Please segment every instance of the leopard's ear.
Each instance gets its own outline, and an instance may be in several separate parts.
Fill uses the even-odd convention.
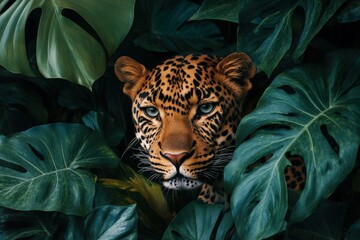
[[[216,69],[219,74],[220,72],[220,81],[224,84],[235,93],[236,96],[240,97],[247,93],[251,89],[252,85],[249,79],[250,79],[254,76],[256,72],[256,68],[247,54],[242,52],[238,53],[233,53],[229,55],[220,61],[217,65]]]
[[[114,67],[115,69],[115,73],[118,79],[122,82],[124,82],[123,92],[129,96],[133,101],[134,99],[143,85],[145,81],[147,73],[147,69],[141,64],[131,58],[126,56],[119,57],[116,62]]]

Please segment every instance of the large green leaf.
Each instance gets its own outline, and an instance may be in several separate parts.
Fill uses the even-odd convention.
[[[223,44],[223,38],[219,29],[213,22],[188,22],[189,18],[195,13],[199,6],[191,1],[176,0],[172,1],[163,0],[157,1],[153,0],[147,1],[139,1],[138,17],[135,21],[134,25],[138,36],[134,41],[135,44],[151,51],[167,52],[170,51],[183,53],[196,52],[200,52],[212,49],[212,50],[221,48]]]
[[[102,206],[94,209],[85,217],[81,217],[69,215],[65,215],[57,212],[49,212],[31,211],[25,212],[10,210],[11,209],[0,208],[0,239],[76,239],[137,239],[137,216],[134,205],[130,206],[112,206]]]
[[[232,215],[230,211],[229,211],[224,214],[216,233],[216,238],[214,239],[219,240],[236,239],[237,236],[236,235],[234,229],[234,221]],[[232,238],[229,237],[232,236]]]
[[[87,217],[85,221],[85,239],[101,239],[105,240],[110,239],[125,239],[123,240],[137,239],[137,220],[136,207],[137,206],[133,205],[128,207],[122,206],[105,206],[99,207],[93,210]]]
[[[305,159],[307,177],[305,187],[294,207],[289,218],[291,222],[304,220],[317,207],[320,202],[327,198],[344,179],[354,167],[356,155],[360,140],[360,51],[339,51],[328,56],[326,64],[322,65],[311,64],[289,70],[277,76],[261,98],[255,111],[245,117],[239,126],[237,134],[237,140],[240,144],[236,151],[232,160],[225,168],[225,185],[228,191],[232,192],[231,208],[240,239],[259,239],[268,237],[283,229],[286,224],[284,219],[287,209],[287,193],[284,172],[285,167],[290,164],[287,158],[288,154],[301,156]],[[270,158],[264,163],[251,170],[250,166],[266,155]],[[251,134],[251,138],[246,140]]]
[[[289,1],[277,0],[262,0],[258,1],[246,0],[233,0],[229,1],[205,0],[197,12],[192,16],[191,20],[216,19],[224,20],[239,23],[238,34],[238,50],[243,51],[248,53],[259,69],[270,75],[282,60],[291,61],[297,61],[302,55],[312,39],[335,13],[346,0],[336,0],[332,1],[322,0],[315,1],[311,0],[293,0]],[[347,17],[355,11],[350,9],[343,18]]]
[[[311,216],[302,222],[297,223],[290,227],[287,234],[289,237],[289,239],[306,240],[312,240],[310,239],[319,240],[342,239],[344,224],[344,218],[347,208],[346,204],[342,203],[338,203],[329,201],[325,201],[323,204],[322,203]]]
[[[214,19],[228,21],[236,23],[238,23],[240,6],[241,0],[203,0],[202,4],[195,14],[189,19],[191,20],[195,20]]]
[[[43,125],[9,136],[0,136],[0,190],[1,206],[18,210],[29,210],[60,211],[68,214],[83,215],[89,212],[92,207],[95,191],[95,177],[85,169],[105,167],[115,167],[118,163],[118,159],[112,151],[96,133],[83,125],[73,124],[64,124]]]
[[[302,55],[312,39],[346,0],[336,0],[332,1],[322,0],[315,1],[311,0],[295,0],[289,1],[275,0],[268,0],[256,1],[246,0],[241,2],[239,14],[240,24],[238,32],[238,50],[248,52],[255,64],[269,76],[277,66],[283,59],[295,61],[299,59]]]
[[[134,0],[124,0],[120,1],[106,0],[101,1],[93,0],[30,0],[26,1],[20,0],[13,1],[5,0],[0,5],[0,11],[4,12],[0,16],[0,64],[12,72],[25,74],[30,76],[34,74],[30,66],[27,54],[29,54],[27,33],[36,31],[36,56],[37,66],[43,76],[50,78],[63,78],[90,87],[93,81],[100,77],[105,70],[107,56],[112,54],[128,33],[133,21]],[[28,24],[29,18],[32,14],[36,15],[42,14],[34,18],[39,18],[39,22]]]
[[[205,240],[210,239],[213,229],[223,207],[222,205],[208,205],[194,201],[192,202],[179,212],[174,219],[170,224],[164,234],[163,239],[170,240],[174,240],[178,239],[185,240]]]
[[[58,212],[23,211],[16,211],[4,208],[0,208],[0,239],[12,240],[19,239],[36,239],[40,240],[45,239],[51,240],[52,239],[83,239],[84,231],[83,224],[81,220],[82,218],[77,216],[65,215]]]

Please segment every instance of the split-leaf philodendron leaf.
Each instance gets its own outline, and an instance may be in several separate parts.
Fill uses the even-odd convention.
[[[99,136],[93,131],[83,125],[75,124],[59,124],[42,125],[10,136],[0,136],[0,205],[8,208],[26,211],[30,210],[59,211],[67,214],[86,215],[92,208],[95,191],[95,177],[86,169],[109,167],[115,167],[118,163],[118,158]]]
[[[82,217],[71,215],[67,215],[57,212],[25,211],[17,211],[4,208],[0,208],[0,239],[88,239],[124,239],[128,240],[137,239],[137,215],[135,205],[123,206],[106,205],[95,208],[87,215]]]
[[[184,239],[189,240],[206,239],[210,239],[212,231],[223,208],[223,206],[214,204],[210,205],[194,201],[189,204],[183,209],[179,212],[170,224],[164,234],[162,240],[177,240]]]
[[[69,0],[17,0],[13,1],[5,0],[0,3],[0,64],[12,72],[33,76],[34,73],[29,62],[29,35],[35,35],[36,47],[36,65],[42,75],[47,78],[63,78],[90,88],[93,82],[104,73],[106,65],[106,57],[112,54],[128,33],[133,22],[134,8],[134,0],[124,0],[120,1],[108,0],[79,0],[75,1]],[[33,20],[29,23],[30,17]]]
[[[188,21],[198,8],[198,5],[191,1],[174,0],[170,1],[164,0],[149,0],[142,3],[140,10],[140,14],[135,20],[135,24],[138,28],[139,36],[135,38],[134,43],[148,50],[162,52],[174,51],[180,53],[197,53],[221,48],[223,43],[223,38],[219,29],[214,23],[210,22]]]
[[[287,61],[298,61],[313,38],[322,28],[343,4],[346,0],[319,0],[315,1],[311,0],[291,0],[287,1],[279,0],[230,0],[226,1],[212,0],[205,0],[197,12],[192,16],[191,20],[217,19],[239,23],[238,32],[237,45],[238,51],[243,51],[248,53],[258,68],[263,71],[269,76],[284,58]]]
[[[360,51],[343,51],[329,54],[326,64],[322,65],[312,64],[294,68],[286,71],[277,76],[261,98],[255,111],[245,117],[239,126],[237,133],[237,140],[240,144],[236,151],[232,160],[225,169],[225,185],[228,191],[232,192],[231,203],[231,209],[240,239],[260,239],[268,237],[284,229],[287,224],[284,219],[287,211],[288,201],[287,189],[284,173],[285,167],[290,164],[286,156],[289,154],[302,156],[306,165],[306,184],[289,217],[290,222],[301,221],[311,214],[318,205],[327,198],[353,169],[360,140]],[[270,157],[267,161],[252,169],[247,168],[263,157]]]

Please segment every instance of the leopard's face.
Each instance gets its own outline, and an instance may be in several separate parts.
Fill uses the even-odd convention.
[[[203,183],[211,183],[221,176],[224,166],[230,159],[229,151],[234,144],[236,129],[240,120],[242,96],[252,87],[248,79],[254,75],[255,69],[246,55],[242,53],[237,53],[227,57],[223,60],[205,55],[196,56],[192,55],[184,57],[178,56],[167,60],[162,64],[157,66],[151,71],[147,71],[142,65],[127,57],[119,58],[116,64],[116,72],[119,79],[125,82],[124,90],[133,100],[132,111],[136,132],[136,136],[145,152],[145,169],[153,171],[153,177],[159,177],[164,187],[178,190],[199,188]]]

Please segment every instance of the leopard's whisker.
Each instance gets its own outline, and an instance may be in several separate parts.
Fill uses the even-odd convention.
[[[137,144],[139,143],[139,141],[135,136],[129,143],[128,145],[122,154],[120,158],[122,160],[127,151],[131,149]]]

